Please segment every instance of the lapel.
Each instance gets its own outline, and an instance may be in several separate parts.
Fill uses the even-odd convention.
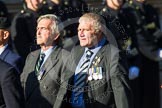
[[[35,71],[35,67],[37,63],[38,58],[41,50],[40,49],[31,53],[31,59],[29,60],[31,64],[28,65],[32,65],[30,66],[32,71]],[[33,64],[34,64],[34,65],[33,66]]]
[[[84,49],[86,49],[80,46],[77,46],[77,48],[76,46],[72,52],[71,51],[70,62],[68,62],[67,66],[68,64],[67,68],[68,66],[68,72],[63,72],[65,73],[64,80],[65,81],[69,80],[68,81],[69,83],[73,83],[70,81],[72,81],[74,73],[75,73],[75,70],[84,52]]]
[[[49,72],[56,64],[59,60],[60,59],[62,59],[58,57],[60,53],[61,49],[61,48],[56,46],[56,47],[50,55],[46,61],[43,65],[42,68],[44,68],[45,73],[44,74],[42,77],[43,78],[39,81],[41,81],[46,77]]]
[[[30,69],[26,69],[27,74],[26,83],[25,89],[26,97],[27,98],[29,98],[31,94],[35,87],[37,87],[39,84],[37,78],[37,76],[35,74],[35,66],[37,62],[38,56],[39,58],[40,50],[41,49],[37,50],[31,53],[31,55],[28,61],[29,66],[30,64]],[[28,66],[27,68],[29,68]]]
[[[97,60],[100,59],[101,62],[105,54],[104,51],[105,53],[106,46],[104,45],[97,53],[93,59],[90,65],[90,67],[94,66],[94,62],[95,64]],[[100,63],[100,62],[97,64],[97,67]]]
[[[10,51],[10,49],[7,45],[7,48],[4,50],[0,56],[0,59],[5,60],[5,58]]]

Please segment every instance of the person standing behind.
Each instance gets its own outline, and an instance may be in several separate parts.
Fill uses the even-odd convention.
[[[125,0],[106,0],[105,3],[106,1],[104,8],[102,9],[100,13],[106,21],[106,24],[108,28],[112,32],[116,39],[118,44],[119,49],[124,52],[126,52],[128,47],[129,47],[128,41],[129,41],[130,36],[129,31],[132,30],[128,27],[130,27],[129,24],[126,19],[123,15],[122,9],[121,9],[123,5],[125,2]]]
[[[16,51],[24,60],[25,61],[27,55],[32,51],[36,49],[38,49],[36,45],[35,39],[36,27],[36,21],[39,16],[39,15],[38,11],[41,5],[42,0],[23,0],[25,1],[25,5],[24,10],[21,10],[21,12],[17,13],[14,18],[12,22],[11,31],[11,36],[13,41],[14,47]]]
[[[123,0],[106,0],[106,7],[103,8],[101,12],[102,12],[102,16],[106,18],[108,28],[112,31],[118,43],[119,49],[121,49],[120,53],[121,52],[122,52],[126,55],[125,56],[121,56],[126,58],[127,62],[126,62],[128,66],[129,72],[130,85],[133,92],[134,102],[134,106],[137,106],[135,107],[139,108],[140,102],[141,102],[140,95],[139,81],[139,79],[138,77],[140,72],[141,60],[141,56],[138,52],[136,37],[134,35],[134,31],[131,26],[131,24],[125,15],[126,13],[127,12],[123,11],[123,4],[124,6],[126,2]]]
[[[141,61],[138,63],[140,64],[139,71],[140,69],[138,80],[138,85],[131,85],[134,87],[138,88],[140,94],[136,94],[135,96],[139,96],[135,100],[135,102],[140,102],[135,104],[135,108],[156,108],[160,107],[159,94],[159,62],[160,58],[159,53],[159,46],[161,42],[162,34],[160,37],[160,29],[159,16],[157,10],[145,0],[129,0],[129,2],[123,6],[123,10],[125,15],[130,23],[131,27],[134,32],[133,36],[136,38],[137,44],[138,54],[142,55],[141,56]],[[137,93],[137,91],[135,88],[135,93]]]
[[[21,80],[24,91],[25,96],[26,108],[52,108],[56,98],[56,95],[60,86],[59,84],[60,78],[63,62],[67,56],[67,51],[62,49],[58,46],[58,42],[62,26],[59,19],[54,15],[52,14],[48,14],[46,15],[40,16],[37,21],[38,25],[37,26],[37,37],[36,35],[37,44],[42,48],[30,53],[27,57],[26,61],[25,66],[21,75]]]
[[[23,62],[21,57],[17,54],[13,52],[9,42],[10,36],[9,28],[10,26],[10,20],[8,16],[8,11],[5,5],[5,3],[4,5],[1,1],[0,3],[0,59],[1,59],[10,64],[14,67],[15,67],[18,73],[21,73],[22,71],[23,66],[22,64]]]
[[[71,55],[66,66],[66,70],[62,74],[61,86],[59,90],[55,104],[53,108],[67,108],[65,107],[74,108],[128,108],[132,108],[132,96],[130,86],[129,88],[128,72],[125,70],[120,62],[122,58],[119,59],[119,52],[118,48],[112,45],[108,42],[104,33],[105,29],[104,30],[105,22],[99,15],[92,13],[85,13],[79,20],[78,33],[78,37],[80,42],[80,46],[77,46],[72,49]]]
[[[14,67],[13,67],[9,64],[5,62],[0,59],[0,108],[22,108],[26,107],[24,105],[24,100],[23,89],[22,89],[18,73]]]
[[[131,30],[130,26],[126,18],[123,14],[122,7],[125,3],[125,0],[107,0],[105,1],[105,5],[104,7],[100,12],[101,16],[105,19],[107,28],[112,32],[113,36],[114,36],[117,43],[117,45],[120,51],[119,54],[120,52],[120,58],[121,56],[124,64],[125,62],[125,68],[129,68],[129,66],[128,62],[126,62],[128,58],[127,58],[129,55],[129,48],[131,44],[130,43],[130,39],[131,33],[130,35]]]

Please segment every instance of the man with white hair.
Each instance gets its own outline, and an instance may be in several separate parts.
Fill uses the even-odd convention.
[[[128,73],[123,67],[121,61],[122,58],[119,59],[119,52],[118,48],[112,45],[108,42],[106,37],[104,33],[105,29],[104,28],[105,22],[99,15],[92,13],[85,13],[79,20],[78,32],[78,36],[80,44],[72,49],[71,54],[66,65],[67,69],[62,75],[61,86],[58,93],[56,101],[53,108],[67,108],[65,107],[72,108],[132,108],[132,99],[131,90],[128,82]]]

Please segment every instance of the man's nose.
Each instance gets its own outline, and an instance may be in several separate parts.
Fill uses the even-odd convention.
[[[84,36],[84,31],[82,29],[80,32],[80,36]]]
[[[37,29],[37,33],[36,31],[37,35],[40,35],[40,29]]]

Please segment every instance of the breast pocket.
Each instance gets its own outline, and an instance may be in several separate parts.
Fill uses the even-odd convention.
[[[106,78],[106,74],[107,73],[103,72],[103,78],[101,79],[89,81],[88,85],[89,87],[88,96],[89,98],[93,98],[94,101],[95,99],[95,101],[106,105],[113,95],[113,93],[111,87],[110,79],[107,80]]]
[[[55,96],[57,96],[58,90],[60,86],[60,85],[57,81],[50,78],[46,78],[46,80],[44,80],[40,83],[41,89],[42,94],[43,94],[48,98]]]

